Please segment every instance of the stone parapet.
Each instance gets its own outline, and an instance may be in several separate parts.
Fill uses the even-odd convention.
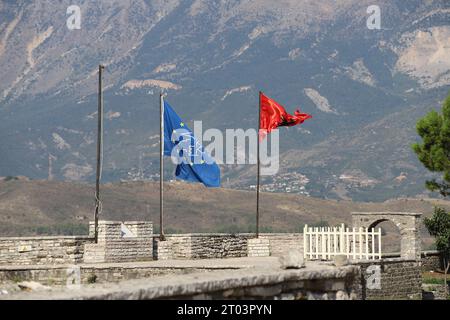
[[[165,235],[166,240],[162,241],[156,235],[154,238],[154,244],[155,256],[158,260],[175,259],[207,259],[216,258],[239,257],[243,257],[247,256],[247,240],[251,235],[240,234],[236,235],[230,234],[178,234],[174,235]]]
[[[248,257],[265,257],[270,256],[270,243],[269,239],[265,238],[255,238],[253,239],[248,239],[247,252]]]
[[[153,226],[151,222],[139,221],[126,222],[112,221],[99,221],[98,228],[98,243],[86,244],[85,248],[84,259],[85,263],[117,262],[138,261],[145,261],[153,259]],[[90,235],[94,235],[94,223],[90,222]]]
[[[292,249],[298,250],[302,250],[303,244],[303,234],[287,234],[277,233],[271,234],[267,233],[261,234],[259,238],[255,240],[255,234],[222,234],[218,233],[208,234],[196,234],[173,234],[165,236],[166,240],[161,242],[158,235],[154,236],[153,248],[155,253],[155,259],[163,260],[170,259],[201,259],[224,258],[252,256],[256,255],[263,256],[280,256]]]
[[[124,281],[117,284],[103,284],[96,286],[86,287],[82,290],[73,290],[63,289],[50,291],[43,296],[38,293],[21,293],[10,298],[17,299],[74,299],[78,300],[101,299],[118,299],[122,300],[133,299],[235,299],[273,299],[296,300],[331,300],[358,299],[357,280],[361,271],[357,266],[333,267],[321,266],[320,268],[296,270],[269,269],[265,270],[242,269],[231,272],[227,270],[179,275],[172,275],[168,277],[158,277],[146,279]]]
[[[428,271],[432,271],[443,270],[444,267],[443,264],[442,254],[438,251],[424,251],[421,253],[422,271],[424,272]]]
[[[286,254],[289,250],[303,251],[303,233],[265,233],[260,235],[260,238],[269,240],[269,245],[270,255],[273,256],[280,257]]]
[[[385,300],[408,299],[422,299],[422,278],[420,261],[403,259],[397,259],[370,260],[366,261],[356,261],[351,264],[360,266],[361,270],[361,295],[363,300]]]
[[[92,237],[82,236],[43,236],[41,237],[6,237],[0,238],[0,265],[35,265],[58,264],[75,264],[83,261],[84,249],[85,244],[93,243]]]

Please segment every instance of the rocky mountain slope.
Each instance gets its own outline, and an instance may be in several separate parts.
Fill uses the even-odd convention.
[[[285,105],[291,112],[298,106],[315,117],[300,127],[281,130],[282,169],[279,175],[265,180],[267,190],[300,193],[329,198],[367,200],[383,200],[388,198],[421,194],[427,174],[408,147],[415,139],[414,122],[431,108],[438,108],[448,91],[450,80],[449,46],[450,32],[450,3],[446,1],[376,1],[381,11],[381,30],[369,30],[366,25],[368,8],[374,1],[285,0],[183,1],[138,0],[78,1],[81,11],[81,30],[70,30],[66,27],[67,9],[72,3],[66,0],[57,2],[44,0],[19,2],[5,1],[0,2],[0,114],[2,121],[0,128],[0,176],[26,175],[30,177],[85,181],[93,180],[95,156],[97,65],[105,63],[105,181],[157,178],[158,168],[158,95],[161,89],[167,92],[169,100],[183,119],[203,121],[203,128],[254,128],[257,120],[257,92],[262,90]],[[224,187],[249,189],[255,182],[254,166],[223,165]],[[173,169],[168,165],[167,174]]]

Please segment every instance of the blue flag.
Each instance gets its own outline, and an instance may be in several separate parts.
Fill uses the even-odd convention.
[[[213,159],[204,149],[194,136],[192,132],[180,118],[166,101],[164,101],[164,155],[173,157],[171,158],[177,165],[175,174],[177,178],[192,182],[200,182],[209,187],[220,187],[220,169]]]

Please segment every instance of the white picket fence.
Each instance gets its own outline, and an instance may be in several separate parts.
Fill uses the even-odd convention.
[[[381,259],[381,229],[376,230],[374,229],[369,230],[366,228],[346,228],[344,224],[339,227],[312,227],[304,226],[303,240],[304,242],[304,258],[308,260],[330,260],[335,256],[342,255],[354,260],[359,259],[372,260]]]

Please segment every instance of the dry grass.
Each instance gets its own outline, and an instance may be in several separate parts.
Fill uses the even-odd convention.
[[[0,236],[67,233],[78,233],[87,232],[88,221],[92,218],[94,209],[94,189],[93,185],[65,182],[35,181],[0,181]],[[165,210],[166,232],[253,232],[255,223],[255,192],[226,189],[209,189],[197,184],[177,182],[165,184]],[[342,223],[351,224],[351,211],[406,211],[430,214],[436,204],[450,209],[450,202],[441,200],[423,199],[408,199],[392,200],[381,203],[363,203],[320,199],[291,194],[261,193],[261,226],[263,232],[300,232],[304,223],[336,225]],[[150,182],[129,182],[102,185],[101,194],[103,202],[103,210],[100,218],[112,220],[153,220],[157,229],[159,214],[159,184]],[[423,227],[424,248],[428,248],[433,242]],[[386,227],[387,239],[397,239],[392,233],[396,229]]]

